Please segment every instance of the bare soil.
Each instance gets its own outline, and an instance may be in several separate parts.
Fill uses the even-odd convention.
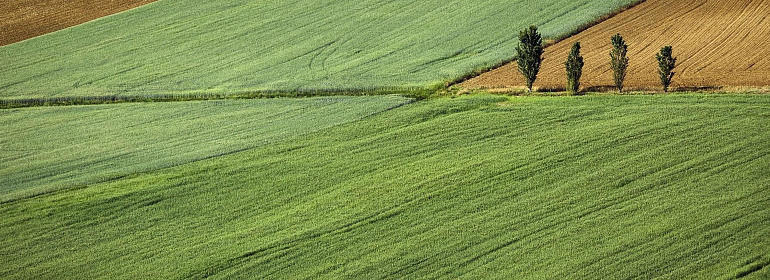
[[[10,44],[73,26],[150,3],[157,0],[26,0],[3,0],[0,6],[0,46]]]
[[[718,88],[729,86],[761,87],[770,85],[770,0],[649,0],[641,4],[546,49],[543,64],[535,86],[541,90],[562,90],[566,84],[565,61],[574,42],[580,41],[585,62],[582,84],[584,90],[596,91],[609,90],[613,84],[610,66],[611,36],[620,32],[629,46],[630,63],[625,83],[627,89],[645,90],[661,88],[655,56],[662,46],[671,45],[678,60],[672,88],[682,90]],[[466,88],[522,88],[526,83],[513,62],[460,84]]]

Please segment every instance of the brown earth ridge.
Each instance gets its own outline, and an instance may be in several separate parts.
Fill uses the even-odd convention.
[[[663,46],[673,45],[674,56],[678,57],[676,73],[671,86],[675,89],[695,89],[734,86],[761,87],[770,85],[770,1],[762,0],[648,0],[641,4],[621,13],[555,45],[546,48],[540,73],[534,86],[542,90],[563,90],[566,83],[565,61],[574,42],[580,41],[585,62],[581,82],[583,90],[601,90],[610,88],[614,83],[609,65],[612,35],[620,32],[629,46],[628,55],[630,59],[625,85],[627,89],[646,90],[661,88],[655,55]],[[526,83],[513,62],[462,83],[463,88],[522,88]]]
[[[150,3],[157,0],[4,0],[0,8],[0,46],[7,45],[83,23],[106,16],[127,10]]]

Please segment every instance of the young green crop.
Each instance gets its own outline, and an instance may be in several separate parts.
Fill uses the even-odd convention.
[[[510,98],[487,96],[433,99],[400,107],[360,121],[278,141],[254,149],[112,181],[0,205],[0,274],[4,279],[85,278],[203,278],[226,279],[380,278],[575,279],[720,279],[744,276],[748,279],[766,279],[770,274],[770,234],[770,174],[766,171],[770,161],[770,96],[606,96]]]
[[[0,140],[3,146],[0,150],[0,178],[0,202],[61,189],[117,179],[138,173],[161,169],[253,148],[286,138],[324,129],[359,119],[407,103],[409,99],[396,96],[354,97],[324,97],[300,99],[239,100],[162,103],[138,103],[114,105],[47,107],[6,110],[0,110],[0,126],[4,128]]]
[[[193,94],[227,94],[260,91],[359,91],[405,88],[435,88],[475,70],[490,67],[513,57],[517,39],[514,32],[532,24],[536,24],[547,38],[569,33],[577,27],[634,1],[570,0],[547,0],[543,1],[407,0],[276,1],[231,0],[217,1],[168,0],[157,2],[129,11],[19,43],[0,48],[0,99],[51,98],[77,96],[136,96],[186,93]]]

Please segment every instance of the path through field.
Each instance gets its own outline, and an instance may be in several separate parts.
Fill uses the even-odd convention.
[[[41,35],[59,30],[146,4],[157,0],[124,0],[116,1],[94,0],[4,0],[0,8],[0,46],[10,44]]]
[[[665,45],[673,45],[674,55],[678,57],[678,65],[672,87],[770,86],[770,47],[766,44],[770,38],[770,1],[758,0],[683,0],[679,1],[649,0],[639,5],[562,42],[546,49],[544,64],[535,86],[542,88],[564,88],[566,82],[564,64],[573,42],[580,41],[585,62],[582,84],[585,88],[600,87],[612,85],[612,73],[609,67],[610,37],[618,32],[628,41],[630,62],[626,84],[629,88],[646,89],[660,87],[655,54]],[[463,87],[511,87],[522,86],[526,83],[517,71],[515,64],[509,64],[463,83]]]

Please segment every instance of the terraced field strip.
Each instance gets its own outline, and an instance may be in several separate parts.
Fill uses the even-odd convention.
[[[0,205],[0,274],[5,279],[75,278],[134,279],[206,278],[219,279],[459,278],[488,279],[719,279],[767,279],[770,275],[770,172],[770,96],[587,96],[575,98],[514,98],[479,96],[427,100],[384,112],[365,119],[239,153]]]
[[[664,45],[672,45],[678,64],[672,86],[676,88],[691,88],[733,86],[746,86],[757,87],[770,85],[770,49],[767,44],[770,33],[770,2],[762,0],[683,0],[679,1],[649,0],[641,4],[568,39],[546,49],[544,62],[535,86],[542,88],[565,88],[566,76],[563,64],[574,42],[580,40],[585,61],[582,84],[588,91],[612,85],[612,73],[609,66],[610,37],[618,32],[628,41],[630,62],[626,83],[629,88],[644,89],[660,89],[655,55]],[[508,64],[461,84],[467,88],[484,87],[519,87],[526,84],[514,64]]]
[[[636,0],[547,0],[534,2],[527,0],[348,0],[330,1],[302,0],[293,2],[240,0],[214,1],[164,0],[69,29],[0,48],[0,99],[49,98],[79,96],[148,95],[189,93],[198,94],[222,94],[264,91],[318,91],[329,92],[435,88],[475,70],[493,66],[513,56],[518,30],[531,24],[538,24],[549,37],[569,33],[576,28]]]
[[[6,45],[70,27],[99,18],[130,9],[156,1],[157,0],[122,0],[118,1],[102,0],[4,0],[0,8],[0,46]]]
[[[239,100],[188,102],[142,103],[111,105],[53,107],[0,110],[0,125],[3,129],[0,141],[3,147],[0,151],[0,202],[61,189],[117,179],[123,177],[241,151],[353,121],[408,103],[410,99],[394,96],[370,97],[331,97],[299,99]]]

